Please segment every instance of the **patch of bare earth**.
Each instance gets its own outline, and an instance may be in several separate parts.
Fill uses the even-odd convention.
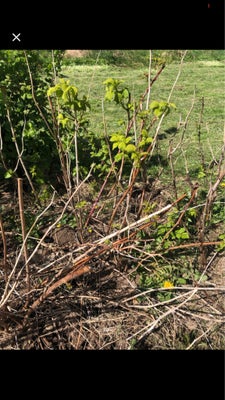
[[[88,52],[88,50],[66,50],[65,55],[67,57],[81,57],[85,56]]]

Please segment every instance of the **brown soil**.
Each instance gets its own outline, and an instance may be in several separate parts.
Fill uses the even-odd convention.
[[[66,50],[65,55],[68,57],[81,57],[85,56],[88,52],[88,50]]]

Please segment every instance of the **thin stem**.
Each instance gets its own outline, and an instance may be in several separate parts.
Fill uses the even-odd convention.
[[[22,156],[24,150],[23,148],[21,152],[19,149],[18,143],[17,141],[15,131],[12,123],[9,109],[7,105],[6,104],[7,110],[7,119],[8,119],[12,135],[18,157],[18,161],[20,162],[26,176],[33,192],[36,198],[36,192],[30,177],[25,165],[23,161]]]
[[[175,80],[173,84],[169,95],[167,101],[169,103],[171,98],[176,85],[181,73],[183,65],[183,62],[188,50],[185,50],[181,58],[180,64],[179,66],[179,70]]]
[[[35,93],[33,79],[29,63],[26,51],[24,51],[25,58],[29,75],[31,86],[31,91],[33,100],[36,107],[39,113],[39,114],[43,120],[46,125],[48,130],[54,138],[54,134],[49,124],[42,111],[36,98]]]
[[[148,110],[149,106],[151,90],[151,73],[152,57],[152,50],[150,50],[149,53],[149,61],[148,78],[148,92],[146,102],[146,110]]]
[[[78,152],[77,137],[78,125],[76,121],[75,122],[75,133],[74,138],[75,154],[76,171],[76,184],[78,188],[79,185],[79,165]]]

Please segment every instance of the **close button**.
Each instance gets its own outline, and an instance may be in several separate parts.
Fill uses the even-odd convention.
[[[21,41],[20,38],[21,33],[15,34],[16,33],[12,33],[13,37],[12,41],[14,42],[16,40],[20,42]]]

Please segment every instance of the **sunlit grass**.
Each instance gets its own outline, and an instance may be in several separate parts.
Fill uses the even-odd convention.
[[[225,71],[224,62],[212,59],[193,62],[188,61],[184,62],[179,79],[171,97],[170,101],[176,104],[176,111],[172,111],[164,120],[160,130],[161,139],[159,143],[160,154],[167,159],[169,143],[175,147],[179,141],[183,132],[181,127],[175,134],[175,129],[179,127],[179,122],[184,122],[188,112],[193,105],[184,136],[181,149],[174,153],[174,159],[176,174],[185,174],[184,155],[187,160],[187,166],[192,174],[197,176],[200,163],[199,137],[198,133],[200,119],[201,142],[204,153],[205,161],[209,162],[213,157],[219,157],[223,140],[224,125],[225,87]],[[106,65],[87,66],[83,65],[64,67],[63,72],[78,88],[80,93],[87,95],[91,104],[90,121],[90,129],[98,135],[103,133],[106,126],[108,135],[118,130],[121,119],[126,119],[126,112],[114,104],[104,101],[104,80],[110,77],[124,80],[124,84],[128,87],[131,92],[133,101],[138,102],[147,86],[147,80],[145,75],[148,71],[148,62],[146,66],[141,68],[118,67]],[[170,92],[179,70],[179,63],[172,63],[167,65],[151,89],[151,100],[167,101]],[[157,70],[152,70],[153,78]],[[103,112],[105,121],[103,125]],[[169,171],[165,168],[165,174]]]

